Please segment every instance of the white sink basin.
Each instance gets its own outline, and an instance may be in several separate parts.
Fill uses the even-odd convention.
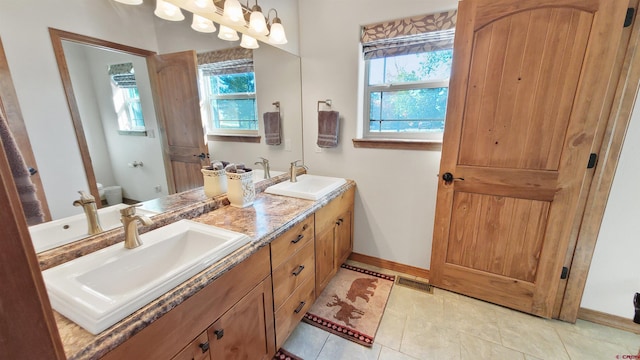
[[[187,220],[182,220],[140,235],[143,245],[134,249],[125,249],[123,244],[119,243],[44,271],[42,273],[53,309],[75,322],[94,335],[99,333],[126,317],[168,291],[224,257],[249,242],[250,238],[243,234]]]
[[[256,183],[266,179],[264,177],[264,170],[260,169],[254,169],[252,170],[253,174],[253,182]],[[272,178],[273,177],[280,175],[285,173],[281,171],[276,171],[270,170],[270,174]]]
[[[76,241],[89,236],[85,213],[28,227],[36,253],[44,251],[69,243]],[[120,217],[120,209],[130,206],[123,204],[116,205],[98,209],[98,215],[102,229],[106,231],[121,226]],[[158,213],[140,208],[136,208],[136,213],[150,217]]]
[[[297,182],[284,181],[269,187],[265,189],[265,192],[271,194],[287,196],[311,200],[317,200],[321,198],[346,183],[346,180],[342,178],[329,177],[305,174],[297,176]]]

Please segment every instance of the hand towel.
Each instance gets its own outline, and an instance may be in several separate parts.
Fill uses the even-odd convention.
[[[336,147],[338,143],[339,114],[337,111],[336,111],[318,111],[318,136],[317,145],[322,148],[327,148]]]
[[[267,145],[281,145],[280,124],[280,112],[267,112],[263,114],[265,130],[265,137]]]
[[[12,173],[23,209],[26,220],[28,225],[34,225],[44,222],[44,215],[42,211],[40,202],[36,196],[36,189],[30,178],[30,173],[17,146],[14,138],[9,129],[8,124],[0,112],[0,136]]]

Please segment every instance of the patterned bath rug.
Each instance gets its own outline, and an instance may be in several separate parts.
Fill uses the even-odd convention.
[[[303,318],[305,322],[365,346],[371,347],[391,291],[395,277],[348,265],[344,263],[336,274]]]
[[[279,349],[277,353],[274,355],[273,360],[303,360],[303,359],[281,348],[282,349]]]

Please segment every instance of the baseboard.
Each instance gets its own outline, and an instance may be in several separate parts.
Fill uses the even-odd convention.
[[[635,333],[640,335],[640,324],[636,324],[630,319],[625,318],[597,311],[584,308],[579,308],[578,313],[578,318],[584,320],[599,324]]]
[[[355,261],[382,268],[426,279],[429,279],[429,270],[416,267],[395,262],[357,253],[351,253],[348,259]]]

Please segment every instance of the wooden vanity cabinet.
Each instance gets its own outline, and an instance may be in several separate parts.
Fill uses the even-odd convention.
[[[302,318],[315,299],[314,222],[314,217],[310,216],[280,236],[271,243],[272,271],[276,337],[276,348],[280,348]]]
[[[194,340],[188,345],[177,355],[172,358],[172,360],[210,360],[210,346],[207,334],[207,332],[203,332]]]
[[[242,358],[238,351],[245,353],[249,359],[267,359],[276,352],[275,344],[273,302],[269,247],[264,247],[149,325],[116,348],[106,354],[103,359],[112,360],[137,359],[181,359],[221,359]],[[205,354],[199,354],[196,350],[204,339],[203,332],[207,335],[210,358]],[[216,330],[223,330],[223,336],[217,340]]]
[[[316,267],[316,294],[319,295],[324,289],[335,274],[342,263],[347,260],[353,249],[353,208],[354,204],[355,188],[351,188],[343,194],[329,202],[326,206],[320,209],[315,213]]]

